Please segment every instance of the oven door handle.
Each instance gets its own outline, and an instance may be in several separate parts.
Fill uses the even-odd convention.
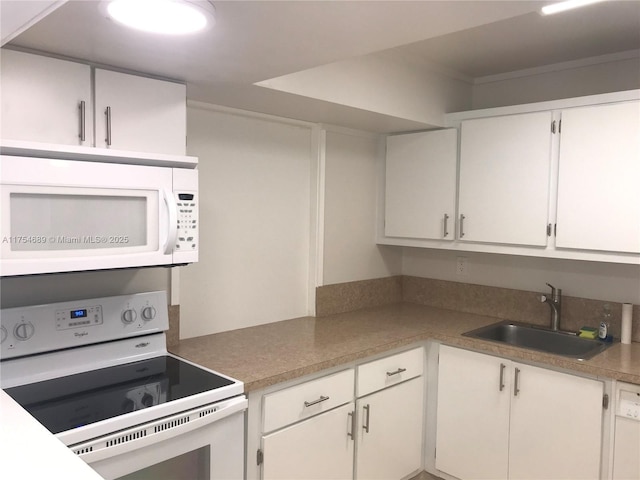
[[[168,216],[168,222],[167,239],[164,248],[164,255],[173,253],[177,242],[178,232],[178,214],[177,203],[173,194],[173,192],[166,190],[162,190],[164,201],[167,208]]]
[[[182,435],[230,416],[236,413],[246,410],[248,403],[246,396],[243,395],[211,404],[140,425],[111,434],[106,435],[68,447],[88,464],[117,456]]]

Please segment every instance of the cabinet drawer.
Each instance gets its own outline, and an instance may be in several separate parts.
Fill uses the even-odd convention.
[[[264,419],[263,432],[268,432],[331,409],[335,407],[353,401],[354,383],[355,373],[353,369],[349,369],[295,386],[270,394],[265,395],[263,404],[264,412]]]
[[[357,397],[361,397],[373,392],[387,387],[423,374],[424,364],[424,349],[421,347],[358,366]]]

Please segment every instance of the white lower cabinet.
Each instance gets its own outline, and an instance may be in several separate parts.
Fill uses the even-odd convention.
[[[357,401],[357,408],[360,426],[357,437],[356,480],[378,480],[401,479],[414,472],[421,469],[423,425],[423,396],[424,388],[423,377],[418,377],[398,385],[367,396]]]
[[[347,480],[353,477],[354,442],[352,436],[354,403],[348,404],[263,437],[263,449],[264,455],[263,480]]]
[[[440,346],[438,371],[438,394],[436,436],[436,469],[462,479],[544,479],[549,480],[600,479],[604,383],[600,381],[580,377],[447,346]]]
[[[266,480],[332,480],[337,479],[379,480],[400,480],[422,469],[424,406],[424,349],[420,347],[359,365],[264,395],[262,399],[261,444],[258,462],[261,466],[261,479]],[[249,472],[248,478],[256,478]]]

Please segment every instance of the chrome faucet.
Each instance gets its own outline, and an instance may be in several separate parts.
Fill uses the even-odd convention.
[[[550,328],[555,331],[559,330],[561,317],[561,294],[562,290],[555,287],[547,283],[547,284],[551,289],[551,297],[544,295],[541,296],[541,303],[548,303],[551,308]]]

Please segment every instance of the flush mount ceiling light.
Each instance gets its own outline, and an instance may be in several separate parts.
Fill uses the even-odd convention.
[[[607,0],[568,0],[552,4],[546,6],[541,9],[541,13],[544,15],[548,15],[563,12],[568,10],[577,8],[596,3],[602,2]]]
[[[211,26],[214,22],[215,9],[211,1],[201,0],[112,0],[101,2],[100,7],[109,17],[126,26],[147,32],[174,35],[194,33]]]

